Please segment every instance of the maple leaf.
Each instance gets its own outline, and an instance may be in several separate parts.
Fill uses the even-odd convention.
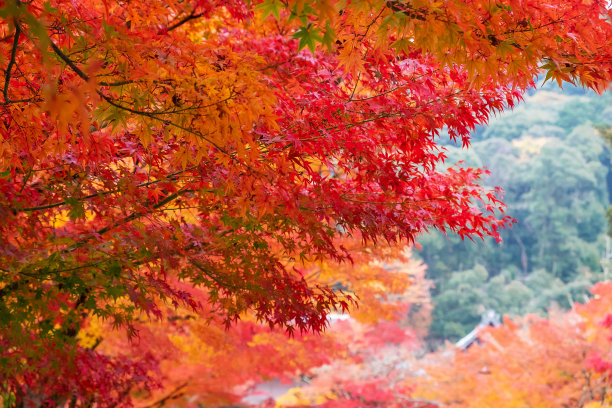
[[[280,10],[284,9],[284,4],[279,0],[266,0],[255,6],[255,10],[262,10],[262,18],[264,19],[271,14],[278,19],[280,19]]]
[[[317,43],[323,41],[323,37],[319,34],[321,30],[312,26],[312,25],[301,26],[292,36],[294,38],[299,39],[299,43],[298,48],[300,50],[307,46],[314,55]],[[325,41],[330,41],[329,39]]]

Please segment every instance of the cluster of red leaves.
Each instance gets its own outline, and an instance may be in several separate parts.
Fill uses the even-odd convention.
[[[149,322],[136,325],[139,334],[136,340],[115,334],[96,333],[104,338],[97,349],[108,356],[126,353],[132,359],[140,359],[142,355],[153,354],[159,362],[158,369],[153,374],[161,386],[144,392],[133,386],[131,392],[138,391],[138,405],[156,405],[160,401],[178,406],[196,407],[200,404],[208,406],[223,406],[240,404],[243,398],[251,393],[251,387],[270,378],[291,378],[310,369],[327,363],[343,349],[334,338],[317,334],[297,333],[289,339],[284,332],[270,329],[246,317],[232,326],[231,330],[226,330],[222,320],[214,317],[205,321],[199,320],[184,311],[168,310],[167,322]]]
[[[397,321],[382,321],[376,324],[360,324],[354,321],[344,321],[333,324],[328,335],[338,338],[345,349],[344,353],[334,359],[327,365],[316,368],[311,371],[312,378],[308,385],[293,389],[279,401],[279,405],[298,407],[314,406],[332,408],[373,407],[403,408],[434,407],[433,403],[411,397],[414,390],[412,378],[415,367],[413,354],[417,343],[412,332]]]
[[[424,278],[424,267],[406,258],[402,263],[386,263],[383,267],[391,277],[396,274],[398,279],[409,277],[413,285],[393,290],[392,278],[386,286],[387,296],[380,296],[376,299],[369,298],[363,301],[373,314],[372,316],[356,314],[360,319],[348,318],[334,322],[324,336],[335,340],[337,349],[327,362],[307,372],[309,379],[307,384],[299,384],[277,400],[277,406],[288,406],[297,407],[316,406],[334,408],[364,407],[415,408],[434,407],[428,401],[412,398],[414,386],[413,376],[418,367],[415,363],[414,355],[419,342],[413,330],[406,324],[411,321],[407,318],[410,307],[426,308],[428,301],[428,283]],[[376,285],[376,277],[381,274],[374,267],[364,285]],[[394,313],[383,313],[389,304],[394,305]],[[359,275],[361,271],[356,270],[357,280],[362,279]]]
[[[0,357],[3,361],[4,369],[13,370],[17,375],[5,377],[0,387],[0,394],[5,405],[9,406],[16,402],[26,407],[74,405],[78,400],[80,404],[94,403],[106,406],[128,407],[132,405],[131,394],[136,391],[149,392],[161,385],[156,381],[157,362],[148,351],[130,360],[124,355],[118,355],[112,358],[98,352],[78,346],[71,348],[58,347],[52,343],[41,345],[33,335],[30,341],[40,346],[24,351],[0,340]]]

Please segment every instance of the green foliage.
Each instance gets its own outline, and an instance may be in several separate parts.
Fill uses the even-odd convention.
[[[601,274],[593,274],[584,268],[570,283],[565,283],[560,279],[543,269],[538,269],[525,276],[516,268],[512,267],[505,269],[498,275],[491,277],[483,266],[477,264],[471,269],[452,273],[439,292],[433,299],[435,306],[433,313],[433,320],[430,330],[430,340],[435,342],[441,339],[457,340],[471,331],[480,320],[484,311],[492,309],[511,316],[521,316],[527,314],[539,314],[545,316],[550,308],[569,308],[576,301],[582,302],[586,300],[591,286],[601,278]]]
[[[468,333],[479,322],[482,311],[492,308],[503,314],[520,315],[527,313],[545,313],[550,306],[567,308],[575,301],[583,301],[590,285],[603,278],[600,258],[605,246],[603,237],[606,231],[606,210],[609,198],[610,151],[600,135],[604,130],[595,126],[608,120],[603,113],[610,102],[609,95],[599,96],[579,90],[562,94],[552,86],[548,85],[527,97],[525,104],[492,120],[487,130],[477,130],[470,150],[447,145],[447,166],[461,161],[460,166],[487,167],[492,173],[483,183],[490,186],[500,186],[505,190],[504,198],[510,215],[518,220],[513,229],[502,232],[503,242],[499,245],[492,240],[481,242],[462,241],[458,238],[432,233],[418,240],[424,249],[419,253],[428,266],[428,276],[437,284],[433,291],[434,308],[430,339],[457,339]]]
[[[588,123],[598,124],[602,123],[602,113],[610,104],[610,98],[608,96],[603,98],[593,97],[588,99],[578,98],[573,99],[568,103],[563,106],[559,113],[559,118],[557,121],[557,125],[565,129],[572,129],[578,126]]]
[[[320,34],[321,30],[314,27],[310,25],[306,25],[301,27],[297,32],[293,34],[293,38],[299,39],[299,43],[298,47],[300,50],[305,47],[308,47],[310,51],[314,53],[317,43],[323,41],[323,38]]]

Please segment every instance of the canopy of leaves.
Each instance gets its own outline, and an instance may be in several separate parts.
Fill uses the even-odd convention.
[[[347,309],[356,297],[332,288],[333,282],[307,279],[322,261],[339,263],[374,257],[363,249],[352,250],[350,243],[411,243],[423,230],[438,229],[471,238],[499,236],[498,229],[511,221],[497,195],[477,183],[484,172],[470,168],[439,169],[446,155],[434,139],[443,130],[467,146],[471,130],[505,107],[514,105],[542,65],[549,79],[578,82],[599,91],[607,87],[612,72],[610,15],[603,1],[515,1],[501,7],[490,2],[298,1],[135,0],[130,2],[7,0],[0,5],[0,60],[4,65],[0,106],[0,364],[1,384],[19,403],[88,405],[130,405],[129,387],[151,388],[149,362],[110,358],[76,343],[83,327],[99,319],[134,336],[142,318],[167,318],[167,308],[185,308],[202,317],[211,314],[227,327],[249,311],[255,321],[292,332],[324,330],[329,312]],[[74,377],[48,384],[45,370],[67,362]]]

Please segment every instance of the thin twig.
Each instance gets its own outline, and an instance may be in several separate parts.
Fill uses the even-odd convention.
[[[183,393],[179,392],[186,387],[190,383],[188,382],[184,382],[184,383],[180,385],[177,387],[167,395],[159,400],[149,405],[142,407],[143,408],[147,408],[162,407],[165,405],[166,401],[180,397]]]
[[[185,172],[189,170],[193,170],[196,166],[192,166],[180,171],[170,174],[164,178],[148,182],[143,183],[136,185],[136,188],[147,187],[159,183],[168,181],[172,181],[176,176]],[[68,200],[55,203],[33,207],[24,208],[20,210],[15,210],[21,212],[31,212],[49,209],[69,204]],[[118,189],[114,189],[116,190],[111,190],[94,193],[78,198],[78,201],[82,201],[93,198],[105,196],[110,194],[119,193],[122,191]]]
[[[102,91],[98,90],[97,92],[100,97],[113,106],[131,113],[151,118],[159,121],[169,126],[172,126],[199,137],[207,142],[220,152],[228,156],[232,160],[247,167],[249,170],[254,171],[250,166],[240,160],[231,153],[204,135],[166,119],[160,118],[156,115],[167,114],[167,113],[140,111],[123,105],[117,102],[103,93]],[[54,52],[80,77],[85,81],[89,81],[89,76],[84,73],[69,57],[65,55],[54,42],[50,41],[51,46]],[[231,99],[231,96],[226,99]]]

